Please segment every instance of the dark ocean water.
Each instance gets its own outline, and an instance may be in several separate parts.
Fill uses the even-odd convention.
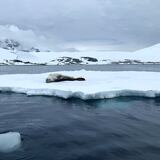
[[[22,94],[6,93],[0,93],[0,132],[11,131],[21,132],[22,138],[22,147],[13,153],[0,153],[0,160],[160,160],[160,98],[152,99],[133,97],[127,97],[104,100],[97,100],[83,101],[79,99],[73,99],[65,100],[54,97],[44,97],[40,96],[28,97]],[[30,73],[32,67],[32,73],[38,73],[47,70],[42,67],[38,69],[33,66],[29,69],[24,66],[20,69],[24,73]],[[20,73],[17,69],[9,71],[10,69],[3,70],[1,69],[0,74],[11,73]],[[149,69],[154,71],[153,66]]]

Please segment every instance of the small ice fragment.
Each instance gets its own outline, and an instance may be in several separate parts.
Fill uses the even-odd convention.
[[[6,133],[0,134],[0,152],[4,152],[4,153],[8,152],[12,152],[16,150],[20,147],[21,143],[21,137],[20,133],[14,132],[10,132]]]

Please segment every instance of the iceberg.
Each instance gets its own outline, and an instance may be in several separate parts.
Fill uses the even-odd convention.
[[[129,71],[117,72],[95,71],[88,71],[83,70],[79,71],[71,71],[51,72],[53,73],[62,74],[70,76],[79,77],[84,77],[87,81],[70,81],[51,83],[45,83],[46,79],[50,73],[36,74],[26,74],[4,75],[0,75],[0,92],[10,92],[23,93],[29,96],[41,95],[44,96],[55,96],[60,97],[65,99],[72,98],[79,98],[84,100],[93,99],[101,99],[112,98],[122,96],[138,96],[154,98],[160,96],[160,73],[156,72],[141,72]]]
[[[6,133],[0,134],[0,152],[6,153],[7,152],[12,152],[16,150],[20,147],[21,143],[21,137],[20,133],[14,132],[10,132]]]

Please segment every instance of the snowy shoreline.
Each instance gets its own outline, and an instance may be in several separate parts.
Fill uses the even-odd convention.
[[[45,81],[49,73],[39,74],[27,74],[5,75],[0,75],[0,91],[4,92],[8,92],[23,93],[29,96],[41,95],[42,96],[54,96],[66,99],[71,98],[79,98],[84,100],[93,99],[102,99],[113,98],[123,96],[136,96],[154,98],[160,96],[160,88],[159,84],[160,80],[160,72],[144,72],[122,71],[123,72],[89,71],[82,70],[80,71],[70,71],[56,72],[63,74],[73,76],[81,76],[86,78],[86,81],[82,82],[65,82],[46,84]]]
[[[13,50],[13,51],[1,48],[0,49],[0,65],[58,65],[79,64],[94,65],[99,64],[97,65],[106,64],[160,64],[160,44],[158,44],[151,47],[140,50],[133,52],[112,51],[82,51],[66,52],[68,51],[60,52],[55,52],[51,51],[45,52],[39,51],[41,52],[25,52]]]

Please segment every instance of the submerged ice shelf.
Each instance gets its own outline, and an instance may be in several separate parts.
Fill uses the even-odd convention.
[[[86,81],[78,82],[79,81],[69,82],[65,82],[45,84],[45,80],[49,73],[39,74],[27,74],[5,75],[0,75],[0,91],[9,92],[24,93],[28,95],[36,95],[55,96],[67,99],[70,98],[80,98],[84,100],[91,99],[99,99],[112,98],[122,96],[132,96],[155,97],[160,96],[160,73],[154,72],[131,72],[127,71],[119,72],[112,72],[92,71],[87,71],[83,70],[79,71],[69,71],[57,72],[59,73],[71,76],[76,76],[74,77],[81,76],[87,79]]]

